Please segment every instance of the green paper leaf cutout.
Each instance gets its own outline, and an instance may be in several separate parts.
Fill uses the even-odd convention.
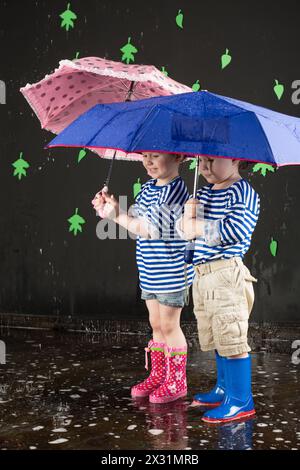
[[[196,158],[192,160],[189,166],[189,170],[195,170],[197,165],[197,160]]]
[[[225,52],[222,56],[221,59],[221,66],[222,70],[229,65],[232,59],[231,54],[230,56],[229,51],[227,48]]]
[[[23,154],[23,152],[21,152],[18,160],[15,161],[12,165],[15,169],[13,175],[14,176],[18,177],[19,180],[21,180],[22,176],[27,176],[26,169],[30,166],[28,162],[22,158]]]
[[[280,100],[284,92],[284,85],[279,83],[278,80],[275,79],[275,87],[274,85],[273,89],[278,99],[279,100]]]
[[[69,232],[74,232],[74,236],[76,236],[78,231],[82,232],[82,229],[81,224],[82,226],[85,222],[85,219],[82,218],[77,212],[78,212],[78,208],[76,208],[75,214],[67,220],[70,223]]]
[[[200,80],[196,80],[196,81],[192,86],[192,90],[196,92],[197,92],[199,91],[201,87],[199,81]]]
[[[80,51],[76,52],[76,55],[74,59],[72,60],[77,60],[79,58],[80,52],[78,52]]]
[[[78,155],[78,163],[80,163],[80,162],[87,154],[86,150],[85,149],[81,149]]]
[[[135,182],[133,186],[133,190],[134,200],[139,193],[141,189],[141,185],[142,186],[140,182],[140,178],[138,178],[137,182]]]
[[[176,18],[176,22],[177,26],[181,28],[182,30],[183,28],[183,18],[184,20],[183,14],[181,10],[178,10],[178,12]]]
[[[162,66],[161,70],[162,74],[163,72],[165,76],[168,76],[168,73],[164,66]]]
[[[120,49],[123,54],[121,60],[126,62],[128,65],[130,62],[134,62],[135,60],[134,54],[138,52],[138,51],[131,43],[131,37],[128,38],[128,43]]]
[[[69,31],[70,27],[73,28],[74,28],[74,22],[73,20],[77,19],[77,15],[72,11],[70,9],[70,3],[68,3],[67,8],[61,15],[60,13],[60,18],[62,18],[61,27],[66,29],[66,31]]]
[[[258,172],[259,170],[264,177],[265,177],[268,170],[270,172],[275,172],[275,168],[271,165],[262,163],[256,163],[253,168],[253,172]]]
[[[277,241],[272,238],[274,237],[271,237],[271,241],[269,247],[270,247],[270,251],[272,255],[273,256],[275,257],[277,253],[277,249],[278,245]]]

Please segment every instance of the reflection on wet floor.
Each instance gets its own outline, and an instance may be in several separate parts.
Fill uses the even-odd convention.
[[[147,376],[144,367],[144,348],[149,338],[130,335],[106,336],[86,334],[67,334],[39,331],[3,330],[0,338],[6,343],[6,365],[0,365],[0,449],[64,449],[135,450],[140,449],[157,450],[236,449],[300,449],[300,392],[300,365],[294,365],[289,355],[269,354],[262,352],[252,354],[253,372],[253,389],[257,415],[254,419],[223,425],[206,425],[200,418],[204,410],[190,407],[194,393],[208,390],[214,385],[215,369],[213,353],[201,353],[197,348],[189,350],[188,371],[188,398],[168,404],[150,404],[148,399],[131,399],[130,387]]]

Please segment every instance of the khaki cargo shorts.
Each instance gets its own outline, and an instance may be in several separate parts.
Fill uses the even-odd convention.
[[[254,291],[252,282],[257,282],[257,279],[252,276],[249,270],[244,264],[241,257],[233,257],[228,259],[222,259],[208,262],[195,266],[195,277],[193,285],[193,291],[194,313],[197,320],[199,340],[201,349],[205,351],[216,349],[221,356],[230,356],[245,353],[251,350],[247,342],[248,325],[248,321],[254,302]]]

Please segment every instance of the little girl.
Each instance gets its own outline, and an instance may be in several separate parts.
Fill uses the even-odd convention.
[[[180,326],[180,317],[182,308],[185,304],[185,295],[193,280],[194,270],[192,265],[186,268],[184,261],[184,251],[186,243],[178,235],[175,229],[175,220],[182,215],[183,206],[189,197],[187,189],[185,184],[179,175],[179,166],[184,157],[180,155],[171,155],[159,153],[143,153],[143,164],[151,179],[144,184],[136,199],[135,204],[127,213],[121,211],[118,203],[114,196],[104,191],[98,193],[93,201],[94,207],[103,216],[111,219],[137,236],[136,254],[141,290],[141,298],[145,300],[149,315],[149,319],[153,332],[153,336],[146,349],[146,369],[148,369],[148,351],[151,357],[151,371],[149,377],[131,388],[132,397],[148,397],[151,403],[167,403],[187,395],[186,369],[187,345],[185,337]]]
[[[196,273],[193,285],[194,314],[197,320],[200,346],[203,351],[215,350],[217,373],[217,383],[210,392],[196,394],[194,404],[214,408],[203,415],[203,421],[214,423],[226,422],[254,415],[255,413],[251,389],[251,358],[248,353],[251,350],[247,342],[248,320],[254,301],[254,292],[252,282],[257,282],[242,261],[250,246],[252,234],[257,223],[260,210],[260,197],[251,186],[239,173],[239,165],[245,163],[238,160],[219,158],[200,157],[199,170],[208,183],[199,190],[196,199],[191,199],[186,203],[183,216],[176,223],[178,230],[182,229],[181,235],[187,240],[196,239],[193,262]]]

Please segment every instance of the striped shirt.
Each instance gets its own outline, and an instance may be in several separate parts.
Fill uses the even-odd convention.
[[[185,289],[185,274],[186,276],[187,285],[192,285],[194,274],[194,270],[192,265],[188,265],[185,272],[184,253],[186,241],[181,239],[175,227],[176,220],[182,215],[183,207],[189,196],[187,188],[181,177],[179,175],[166,185],[162,186],[156,186],[156,179],[151,179],[143,185],[136,199],[132,214],[133,215],[145,218],[154,228],[156,234],[154,238],[147,239],[137,235],[136,256],[139,273],[140,287],[147,292],[158,293],[166,293],[179,291]]]
[[[213,184],[208,184],[202,187],[197,193],[197,198],[200,202],[197,212],[197,217],[204,219],[204,236],[196,239],[194,256],[193,261],[194,265],[201,264],[209,261],[237,256],[243,258],[245,254],[249,249],[251,242],[251,237],[257,223],[260,211],[260,199],[258,194],[252,187],[248,181],[243,178],[233,183],[230,187],[223,189],[212,189]]]

